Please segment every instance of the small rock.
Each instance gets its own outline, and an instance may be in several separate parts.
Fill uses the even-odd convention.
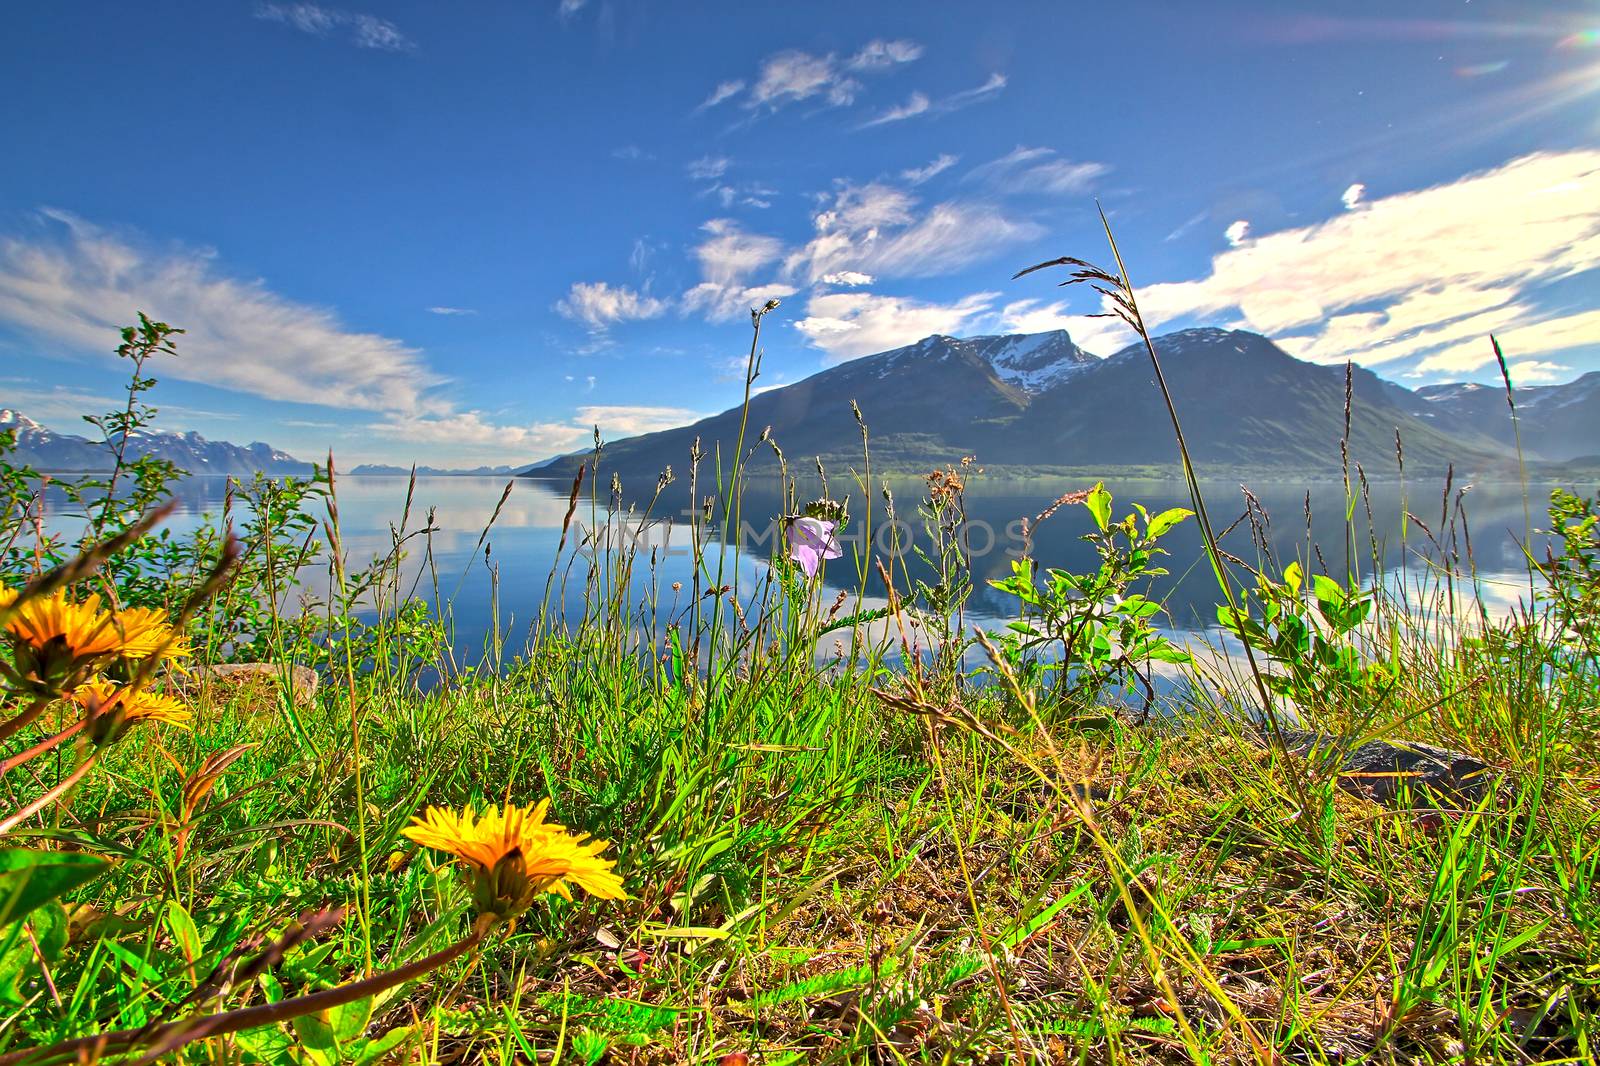
[[[284,680],[286,670],[295,704],[306,704],[312,700],[318,689],[318,676],[311,668],[301,665],[284,666],[272,663],[253,662],[247,663],[215,664],[197,667],[194,672],[203,681],[235,691],[240,695],[251,694],[266,695],[273,692]]]
[[[1459,802],[1478,802],[1498,779],[1496,769],[1471,755],[1423,742],[1375,740],[1360,745],[1347,753],[1340,765],[1339,785],[1348,791],[1366,796],[1377,802],[1391,805],[1397,802],[1403,790],[1409,788],[1414,795],[1430,794],[1437,799]],[[1299,755],[1330,754],[1342,744],[1340,738],[1298,730],[1288,730],[1285,739]]]

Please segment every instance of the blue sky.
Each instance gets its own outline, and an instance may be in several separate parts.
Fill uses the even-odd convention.
[[[1564,380],[1600,365],[1600,4],[1475,0],[1292,2],[666,4],[629,0],[289,3],[175,0],[31,5],[10,14],[16,47],[1,74],[10,165],[0,170],[0,400],[61,429],[118,392],[114,328],[140,309],[188,328],[181,359],[157,367],[164,425],[237,441],[264,439],[301,456],[444,465],[527,462],[581,444],[596,421],[610,437],[682,422],[736,403],[750,304],[781,297],[766,334],[767,387],[923,336],[1064,328],[1103,355],[1124,343],[1087,294],[1010,276],[1018,267],[1063,253],[1104,258],[1094,202],[1108,210],[1149,314],[1163,329],[1210,323],[1259,329],[1306,359],[1361,362],[1405,384],[1492,376],[1487,332],[1502,336],[1522,382]]]

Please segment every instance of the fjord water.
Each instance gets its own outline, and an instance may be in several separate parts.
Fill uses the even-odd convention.
[[[458,664],[478,662],[497,624],[505,658],[519,653],[538,614],[552,567],[556,574],[549,607],[574,620],[583,612],[586,537],[606,525],[603,511],[580,499],[559,565],[556,556],[571,483],[518,478],[486,537],[483,532],[507,483],[505,478],[455,476],[418,478],[407,530],[421,530],[431,516],[431,535],[409,540],[402,590],[448,604]],[[1357,571],[1371,579],[1374,536],[1386,582],[1412,584],[1424,577],[1438,553],[1430,539],[1447,525],[1441,484],[1375,483],[1370,490],[1371,537],[1365,504],[1358,500],[1347,527],[1344,486],[1337,482],[1265,484],[1254,489],[1268,517],[1265,537],[1278,567],[1297,559],[1340,576],[1352,551]],[[1023,549],[1019,519],[1036,515],[1064,493],[1088,486],[1052,480],[988,481],[974,477],[965,496],[974,582],[966,622],[995,630],[1014,617],[1016,602],[989,587],[988,580],[1006,576]],[[1520,484],[1466,485],[1464,504],[1478,594],[1494,614],[1526,593],[1524,494]],[[695,582],[685,520],[687,486],[669,485],[643,534],[631,540],[638,548],[630,594],[636,620],[647,621],[652,598],[662,625],[688,608]],[[407,478],[347,476],[338,480],[339,529],[353,569],[389,553],[406,505]],[[1167,599],[1166,628],[1185,634],[1215,627],[1217,587],[1203,556],[1196,523],[1186,522],[1166,538],[1170,576],[1157,580],[1150,594]],[[765,575],[781,510],[777,487],[755,482],[744,495],[745,538],[740,551],[729,555],[723,582],[737,581],[745,599]],[[1097,565],[1092,547],[1081,540],[1092,524],[1083,507],[1067,506],[1034,529],[1031,553],[1040,566],[1087,572]],[[1224,549],[1253,565],[1260,559],[1238,483],[1207,483],[1207,503]],[[195,477],[180,483],[172,528],[182,533],[220,513],[226,479]],[[1190,502],[1180,481],[1111,481],[1117,518],[1139,502],[1153,513]],[[854,556],[862,547],[864,503],[856,491],[842,557],[827,564],[825,600],[858,586]],[[927,549],[916,504],[925,486],[909,478],[892,482],[902,551],[909,552],[908,536]],[[874,553],[887,561],[895,539],[886,529],[883,498],[873,494]],[[1541,527],[1547,488],[1533,486],[1527,494],[1535,528]],[[1468,540],[1459,533],[1448,547],[1466,568]],[[904,561],[912,576],[928,576],[925,565],[911,553]],[[310,569],[302,577],[314,595],[327,576]],[[869,565],[868,596],[881,597],[881,583]],[[637,514],[625,526],[638,528]]]

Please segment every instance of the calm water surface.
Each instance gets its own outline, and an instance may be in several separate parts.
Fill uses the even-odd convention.
[[[431,600],[435,571],[441,597],[451,603],[457,654],[470,662],[482,655],[497,624],[508,656],[520,650],[540,606],[553,565],[558,573],[551,608],[574,618],[582,613],[584,557],[573,560],[574,546],[605,517],[581,500],[560,565],[555,558],[571,484],[518,478],[487,536],[479,540],[506,486],[506,478],[438,477],[418,479],[409,527],[418,530],[431,514],[432,535],[412,541],[405,574]],[[967,501],[975,583],[967,622],[997,629],[1014,616],[1014,601],[989,587],[986,580],[1006,576],[1022,547],[1018,519],[1037,514],[1062,494],[1086,485],[1053,481],[985,482],[971,481]],[[1482,595],[1493,609],[1503,609],[1526,592],[1524,496],[1518,484],[1468,486],[1465,506]],[[1322,555],[1332,573],[1345,569],[1344,487],[1331,483],[1268,485],[1255,490],[1269,518],[1268,539],[1279,562]],[[1373,485],[1373,528],[1387,581],[1412,584],[1425,572],[1434,549],[1416,522],[1401,522],[1407,510],[1435,533],[1442,529],[1441,484],[1422,486]],[[689,497],[682,483],[669,487],[657,514],[678,513],[677,520],[653,523],[641,539],[631,597],[637,609],[655,595],[663,609],[686,606],[693,577],[689,538],[681,516]],[[342,534],[352,567],[388,553],[406,501],[407,478],[346,476],[337,483]],[[1157,580],[1152,594],[1167,598],[1169,628],[1182,635],[1215,626],[1216,585],[1203,558],[1196,524],[1190,520],[1167,537],[1169,577]],[[775,490],[754,486],[745,496],[746,533],[742,550],[728,553],[726,581],[737,567],[740,589],[754,591],[763,577],[780,501]],[[1032,553],[1042,566],[1084,571],[1097,565],[1092,547],[1080,539],[1092,526],[1083,507],[1066,507],[1035,530]],[[1253,564],[1258,557],[1237,484],[1207,484],[1208,506],[1225,548]],[[220,513],[226,479],[195,477],[181,483],[173,528],[190,530]],[[1179,482],[1112,481],[1116,517],[1138,501],[1152,512],[1189,503]],[[828,595],[856,587],[854,555],[863,549],[859,498],[843,558],[831,562],[824,578]],[[893,482],[898,516],[916,528],[920,481]],[[1358,504],[1356,549],[1362,572],[1371,571],[1366,510]],[[893,543],[883,528],[883,500],[874,497],[875,555],[886,556]],[[1528,498],[1537,528],[1548,488],[1534,487]],[[914,577],[924,565],[913,557],[906,560]],[[868,594],[881,597],[883,589],[874,576]],[[434,567],[423,565],[429,541]],[[307,573],[312,588],[325,577]],[[901,526],[901,539],[919,530]]]

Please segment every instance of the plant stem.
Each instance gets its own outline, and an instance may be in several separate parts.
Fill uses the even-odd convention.
[[[373,975],[360,981],[273,1003],[266,1003],[222,1013],[172,1022],[147,1030],[123,1030],[65,1041],[42,1049],[28,1049],[0,1056],[0,1066],[35,1066],[64,1061],[94,1061],[104,1055],[128,1053],[144,1045],[153,1049],[140,1063],[149,1062],[198,1040],[244,1031],[349,1004],[407,982],[453,961],[480,944],[495,923],[493,916],[480,916],[468,936],[450,947],[396,969]]]

